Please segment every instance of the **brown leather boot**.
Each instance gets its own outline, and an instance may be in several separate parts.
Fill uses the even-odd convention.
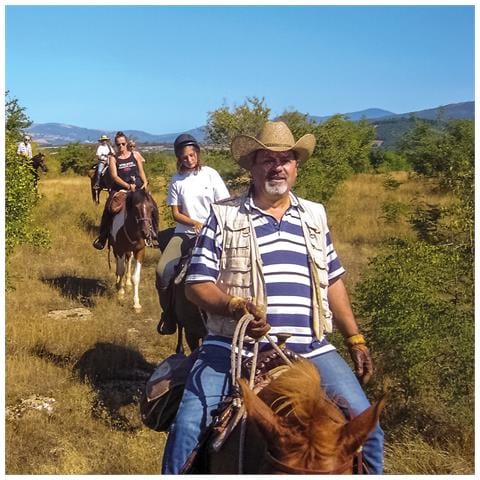
[[[107,241],[110,229],[111,220],[111,216],[109,213],[106,207],[102,216],[100,227],[100,233],[98,237],[94,241],[92,245],[98,250],[102,250],[105,246]]]

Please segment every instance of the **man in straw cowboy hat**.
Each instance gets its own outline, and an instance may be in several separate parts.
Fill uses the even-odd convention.
[[[248,311],[256,319],[248,325],[247,336],[257,340],[269,332],[269,336],[290,335],[286,342],[288,348],[313,362],[318,369],[326,392],[331,398],[342,399],[349,414],[355,416],[369,407],[369,403],[358,380],[347,364],[328,341],[325,334],[332,331],[332,322],[343,335],[353,361],[357,378],[365,384],[374,372],[370,354],[356,323],[342,278],[344,271],[332,244],[324,207],[320,204],[299,198],[291,191],[297,176],[297,170],[312,154],[316,141],[312,134],[303,135],[297,142],[284,122],[267,122],[257,137],[241,135],[234,138],[231,148],[234,159],[243,167],[251,172],[252,182],[247,194],[213,204],[211,213],[198,239],[187,275],[187,297],[208,313],[207,326],[208,334],[201,347],[199,358],[190,374],[176,418],[171,428],[164,455],[163,473],[178,473],[198,439],[201,429],[210,423],[212,411],[228,392],[231,341],[236,322]],[[371,473],[383,473],[383,432],[378,424],[364,445],[364,458]]]
[[[94,184],[93,188],[98,189],[100,188],[100,179],[103,171],[108,162],[108,156],[114,153],[112,146],[111,146],[109,137],[106,135],[102,135],[98,141],[100,144],[97,148],[96,155],[98,162],[95,174]]]

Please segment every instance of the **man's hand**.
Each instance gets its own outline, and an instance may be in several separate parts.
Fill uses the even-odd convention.
[[[348,337],[345,341],[346,346],[348,347],[351,358],[354,364],[355,373],[357,377],[363,385],[367,384],[370,380],[374,372],[372,359],[364,338],[362,334],[358,334]]]
[[[253,315],[254,319],[248,325],[246,329],[246,334],[252,338],[257,339],[261,338],[269,331],[271,327],[266,320],[266,312],[264,307],[255,305],[251,302],[241,297],[232,297],[228,304],[228,308],[229,312],[234,319],[238,321],[245,315],[249,313]]]

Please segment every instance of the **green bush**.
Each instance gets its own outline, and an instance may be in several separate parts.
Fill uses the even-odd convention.
[[[240,167],[237,162],[236,163],[229,152],[209,151],[202,156],[202,162],[218,171],[224,181],[228,184],[243,176],[248,175],[247,171]]]
[[[9,255],[15,246],[29,242],[32,234],[32,213],[38,199],[34,184],[34,179],[29,161],[16,154],[17,144],[22,137],[22,130],[30,125],[30,121],[24,112],[24,108],[20,106],[17,99],[11,99],[7,91],[5,109],[5,232],[6,254]]]
[[[147,153],[144,155],[145,161],[144,167],[146,175],[150,179],[154,177],[163,177],[168,182],[170,178],[176,171],[176,159],[173,153],[159,152],[154,152],[152,153]]]
[[[401,218],[403,216],[408,212],[409,206],[402,202],[395,200],[388,200],[382,203],[382,209],[383,214],[382,218],[387,222],[385,223],[393,224],[397,223]]]
[[[387,174],[383,183],[384,188],[388,190],[397,190],[402,184],[402,182],[400,182],[394,178],[390,175]]]
[[[398,171],[411,171],[411,166],[405,156],[397,152],[380,148],[373,148],[369,157],[370,165],[379,173],[384,173]]]
[[[302,117],[295,112],[286,112],[281,118],[285,120],[288,125],[292,124],[292,129],[298,137],[307,133],[311,133],[315,135],[317,141],[313,156],[300,170],[296,186],[296,192],[300,195],[314,201],[325,203],[330,199],[339,184],[355,173],[368,171],[370,167],[369,156],[374,136],[374,128],[366,122],[352,122],[340,115],[336,115],[320,125],[308,121],[306,116]]]
[[[464,251],[447,247],[398,240],[383,254],[376,257],[356,291],[357,306],[360,316],[366,320],[366,330],[371,348],[376,354],[381,376],[390,378],[397,387],[391,396],[396,407],[404,410],[404,419],[410,423],[423,422],[422,428],[434,429],[436,424],[443,423],[461,413],[458,417],[458,423],[464,427],[472,427],[474,394],[474,365],[473,270]]]
[[[390,407],[387,413],[388,428],[393,429],[403,424],[420,432],[429,442],[468,438],[473,430],[474,392],[474,253],[473,230],[474,219],[473,192],[474,185],[473,164],[473,122],[457,121],[435,128],[422,122],[404,138],[403,151],[417,173],[433,178],[442,187],[455,195],[455,201],[447,207],[420,203],[414,205],[410,221],[417,235],[417,240],[393,240],[371,263],[356,290],[357,310],[362,317],[372,350],[375,354],[379,377],[391,383]]]
[[[57,154],[57,159],[60,164],[61,172],[64,173],[68,171],[71,171],[79,175],[87,175],[88,172],[96,162],[96,158],[95,154],[96,150],[95,146],[91,145],[82,145],[78,142],[72,143],[60,149]]]

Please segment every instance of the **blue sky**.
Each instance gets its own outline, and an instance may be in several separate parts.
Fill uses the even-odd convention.
[[[247,96],[264,97],[274,116],[289,108],[314,115],[351,112],[374,107],[401,113],[474,99],[474,6],[467,6],[303,6],[101,6],[30,6],[6,5],[5,85],[35,123],[58,122],[89,128],[112,130],[138,129],[157,134],[185,131],[205,124],[209,112],[225,104],[231,107],[242,103]]]

